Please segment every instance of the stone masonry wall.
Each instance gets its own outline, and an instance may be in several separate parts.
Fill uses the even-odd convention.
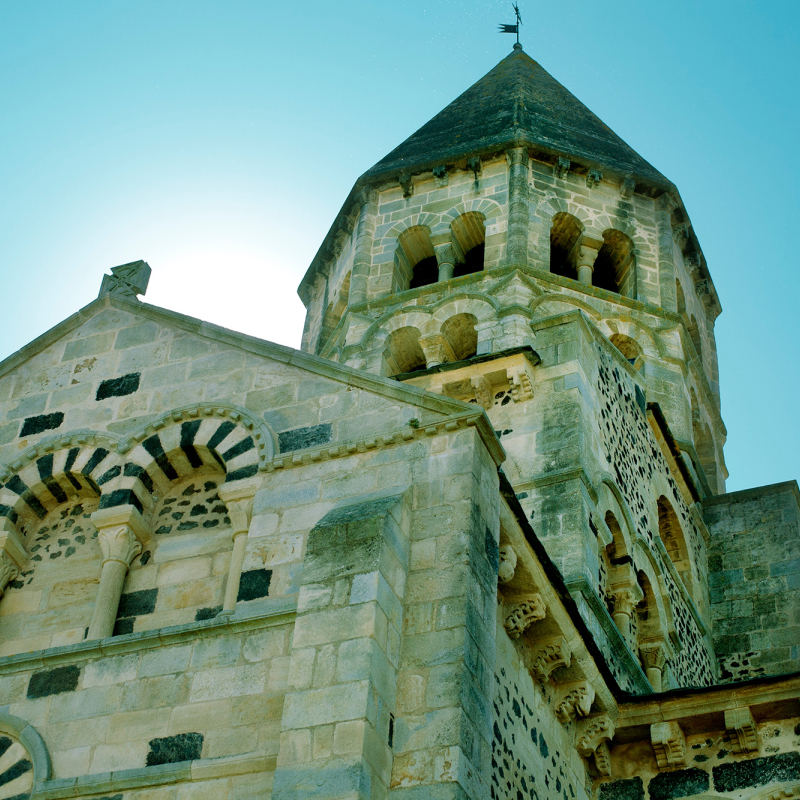
[[[800,494],[795,481],[718,496],[704,501],[704,518],[711,532],[709,547],[709,579],[714,627],[714,641],[720,669],[720,678],[725,681],[744,680],[761,675],[776,675],[800,671]]]

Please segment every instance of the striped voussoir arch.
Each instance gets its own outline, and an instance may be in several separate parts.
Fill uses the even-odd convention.
[[[42,519],[54,508],[75,497],[98,496],[101,509],[131,504],[144,514],[177,481],[190,477],[198,471],[224,473],[226,483],[251,477],[276,453],[276,436],[265,423],[242,409],[217,406],[194,406],[172,411],[127,439],[90,431],[74,432],[42,442],[7,468],[0,470],[0,519],[4,517],[16,526],[21,520],[23,531],[30,524]]]
[[[28,800],[33,784],[34,775],[32,762],[26,749],[17,741],[4,734],[0,734],[0,800]]]

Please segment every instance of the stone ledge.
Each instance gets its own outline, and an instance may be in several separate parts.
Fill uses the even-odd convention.
[[[154,649],[181,643],[190,639],[212,637],[277,626],[292,623],[296,614],[296,600],[271,600],[275,607],[266,613],[243,617],[221,615],[211,620],[190,623],[134,633],[14,655],[0,658],[0,675],[8,674],[95,658]]]
[[[57,800],[101,793],[109,793],[141,788],[147,788],[171,784],[206,780],[258,772],[275,772],[277,757],[258,753],[248,753],[227,757],[201,759],[171,764],[101,773],[73,778],[47,780],[36,783],[31,794],[31,800]]]
[[[775,494],[792,493],[800,507],[800,489],[796,480],[788,481],[751,488],[705,498],[701,503],[704,508],[708,506],[753,500],[757,498]]]

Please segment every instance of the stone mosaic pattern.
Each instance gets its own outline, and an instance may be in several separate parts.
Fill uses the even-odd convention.
[[[658,530],[658,521],[649,519],[650,498],[655,477],[658,472],[672,490],[669,499],[677,514],[695,565],[703,563],[702,535],[696,527],[665,460],[636,401],[633,385],[600,347],[596,346],[599,361],[597,388],[600,401],[600,435],[609,465],[632,513],[637,532],[648,544],[667,586],[677,634],[682,644],[682,649],[669,665],[672,673],[679,686],[709,686],[714,682],[715,672],[710,654],[700,631],[671,575],[667,570],[653,540],[652,530]],[[600,579],[598,575],[598,592],[600,588]]]
[[[143,553],[133,562],[126,581],[116,627],[117,635],[195,621],[200,610],[221,606],[232,546],[230,523],[226,506],[219,496],[218,487],[224,480],[224,474],[206,473],[173,486],[155,509],[152,526],[154,534]]]
[[[499,626],[493,704],[494,715],[490,788],[492,800],[583,800],[588,796],[584,784],[586,778],[583,762],[570,745],[567,731],[556,719],[550,706],[552,692],[534,684],[513,645]]]
[[[97,532],[90,518],[98,503],[97,498],[84,498],[61,505],[48,514],[41,525],[29,534],[30,559],[17,578],[9,584],[6,595],[0,603],[0,656],[82,641],[90,621],[101,570],[102,554],[97,538]]]

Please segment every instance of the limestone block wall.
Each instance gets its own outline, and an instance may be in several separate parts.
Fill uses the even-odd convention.
[[[794,481],[731,493],[705,500],[703,506],[704,518],[711,532],[709,544],[709,579],[715,649],[719,660],[720,680],[738,681],[764,675],[777,675],[800,671],[800,494]]]

